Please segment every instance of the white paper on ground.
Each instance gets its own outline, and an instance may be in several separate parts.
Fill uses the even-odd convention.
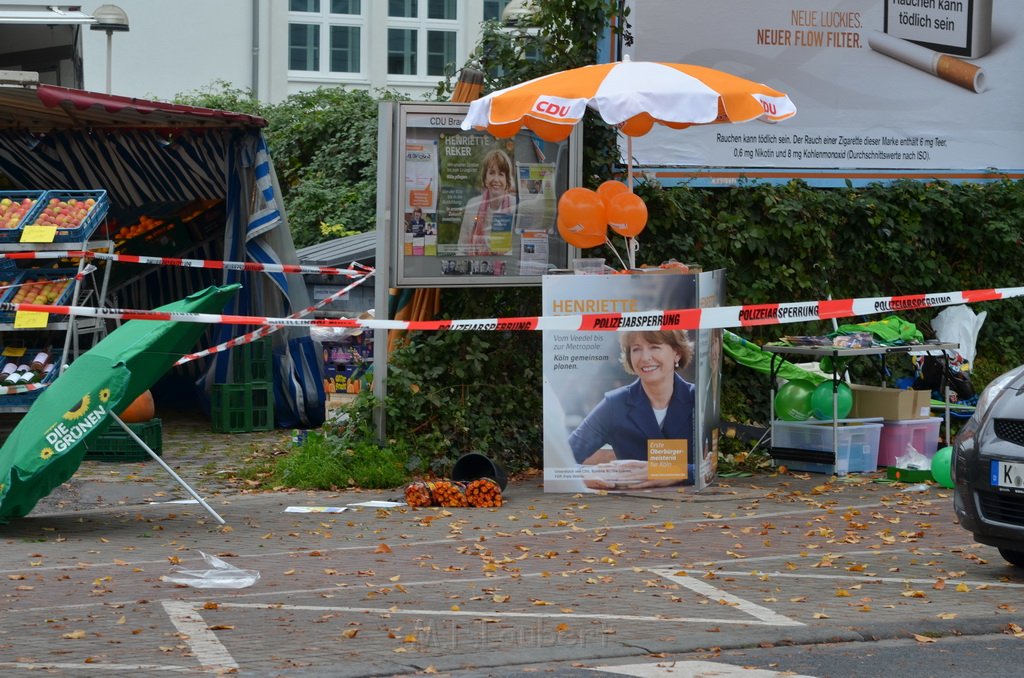
[[[341,513],[345,511],[347,507],[315,506],[311,507],[301,506],[289,506],[283,511],[287,513]]]

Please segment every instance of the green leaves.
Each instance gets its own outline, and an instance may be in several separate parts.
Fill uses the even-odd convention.
[[[707,189],[682,188],[664,189],[651,183],[638,188],[648,205],[651,220],[643,236],[642,263],[655,264],[671,259],[701,264],[705,270],[724,268],[727,272],[727,305],[784,302],[837,298],[885,296],[1016,286],[1020,284],[1020,261],[1024,253],[1024,182],[1004,180],[983,184],[927,183],[907,180],[858,188],[816,189],[797,181],[778,186],[762,185]],[[1024,361],[1024,326],[1018,321],[1020,300],[973,305],[974,312],[990,312],[978,341],[974,384],[980,388],[993,375]],[[767,387],[762,378],[726,360],[722,417],[732,421],[762,421],[768,416]],[[760,343],[776,339],[789,330],[775,326],[744,329],[744,337]],[[924,331],[937,310],[900,314]],[[826,323],[799,324],[799,334],[821,334],[832,330]]]

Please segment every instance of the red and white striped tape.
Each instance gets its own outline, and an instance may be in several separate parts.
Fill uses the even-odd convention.
[[[0,253],[0,257],[15,260],[38,260],[72,258],[87,258],[124,263],[176,266],[190,268],[202,268],[237,271],[268,272],[277,272],[301,274],[343,275],[347,276],[362,275],[374,269],[354,262],[350,268],[323,267],[287,264],[266,264],[254,262],[241,262],[120,254],[107,253],[84,250],[70,251],[40,251]]]
[[[205,323],[209,324],[344,327],[351,328],[430,331],[443,330],[494,330],[519,331],[542,330],[583,331],[617,331],[669,329],[692,330],[782,324],[900,312],[987,301],[994,301],[1024,296],[1024,287],[1013,287],[901,296],[845,299],[624,313],[586,313],[571,315],[451,320],[411,321],[371,319],[271,317],[192,313],[56,305],[0,303],[0,311],[31,311],[90,317]]]
[[[50,384],[35,383],[30,384],[26,384],[10,386],[0,387],[0,395],[6,395],[21,394],[37,390],[45,389]]]
[[[237,346],[252,342],[277,331],[281,326],[266,325],[255,331],[233,338],[228,341],[192,354],[187,354],[177,361],[175,365],[184,364],[217,352],[225,351]],[[331,303],[344,295],[373,276],[373,272],[359,278],[350,284],[313,305],[291,315],[287,318],[295,318],[304,317]]]

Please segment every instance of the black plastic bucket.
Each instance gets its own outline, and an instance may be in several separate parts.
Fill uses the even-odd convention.
[[[489,478],[495,481],[503,492],[507,484],[507,474],[501,466],[484,455],[477,452],[471,452],[464,455],[457,460],[452,468],[451,475],[452,480],[463,482],[469,482],[482,478]]]

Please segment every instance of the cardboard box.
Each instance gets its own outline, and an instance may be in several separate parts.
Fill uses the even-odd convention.
[[[851,384],[854,397],[853,409],[850,415],[853,418],[881,417],[886,420],[910,420],[930,417],[930,408],[931,392],[925,390],[897,389]]]

